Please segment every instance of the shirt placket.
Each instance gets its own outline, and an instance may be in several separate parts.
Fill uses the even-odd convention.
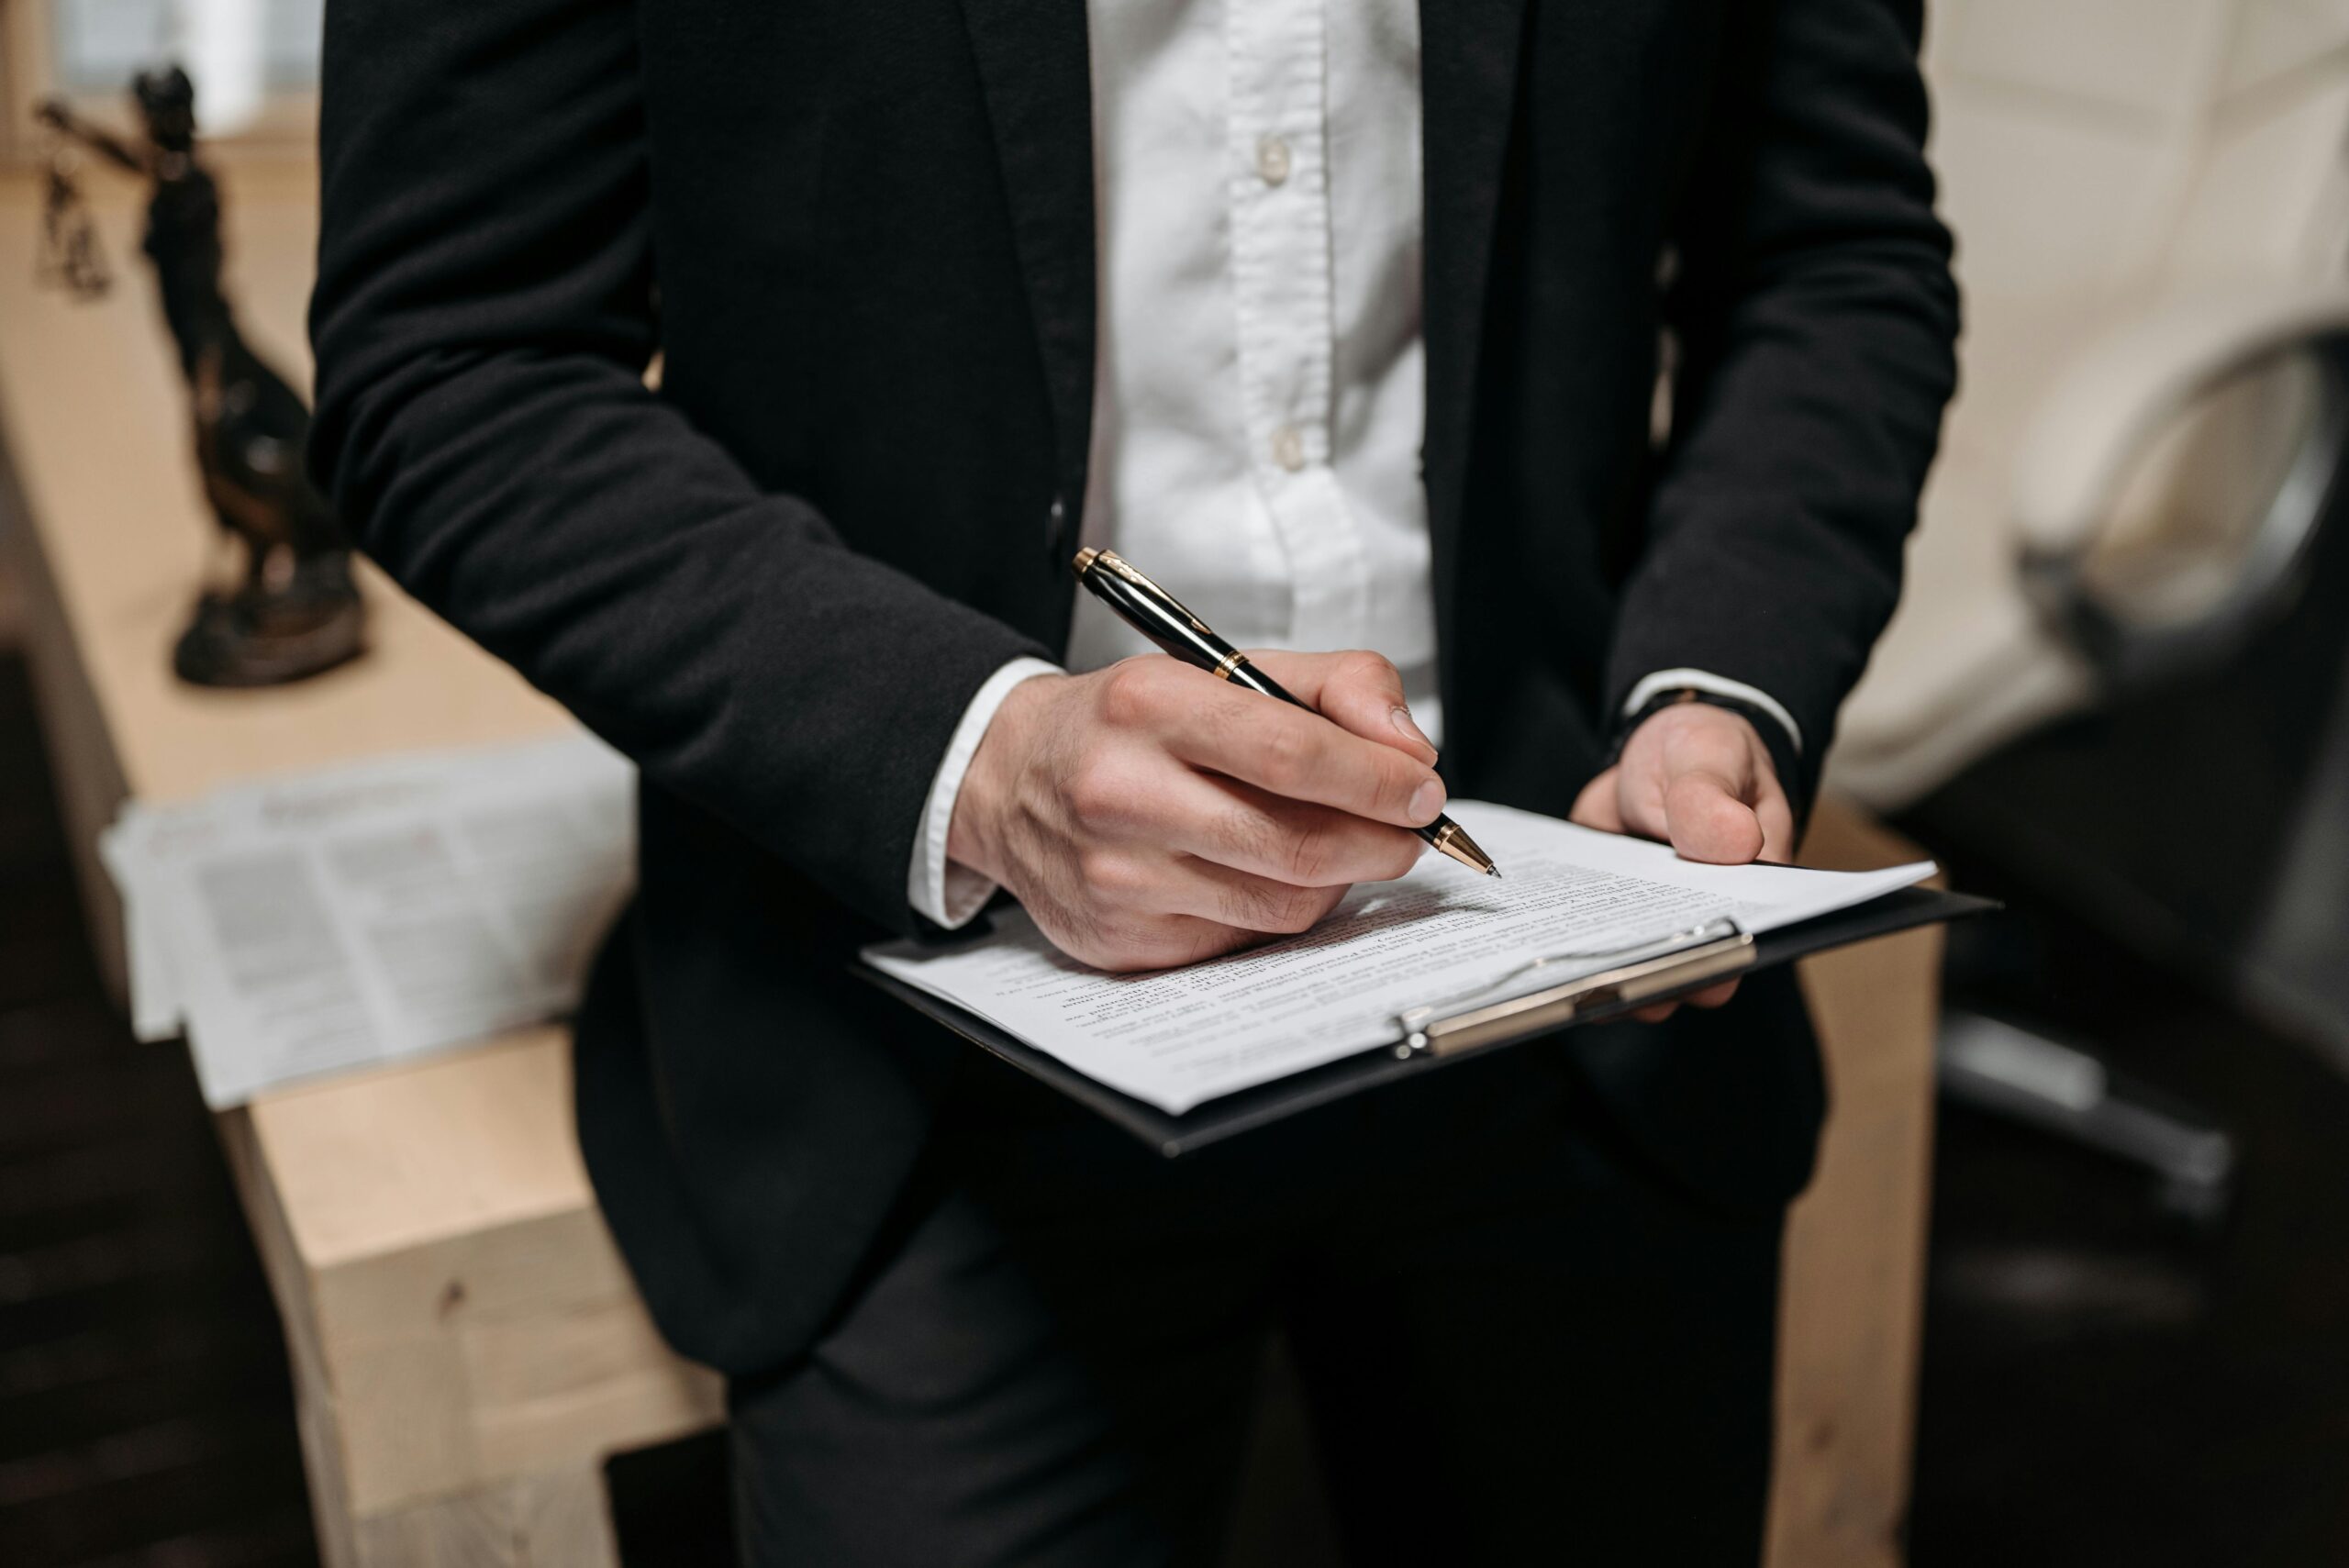
[[[1267,509],[1286,562],[1291,606],[1290,640],[1297,647],[1327,649],[1365,641],[1371,580],[1367,552],[1331,473],[1330,427],[1335,331],[1331,263],[1331,201],[1329,177],[1325,0],[1227,0],[1225,26],[1229,78],[1230,199],[1240,378],[1249,471]]]

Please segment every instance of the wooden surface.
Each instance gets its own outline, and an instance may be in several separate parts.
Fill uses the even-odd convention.
[[[568,1051],[561,1030],[547,1029],[469,1052],[270,1095],[223,1119],[222,1132],[290,1327],[300,1387],[317,1390],[340,1447],[311,1456],[314,1474],[331,1463],[351,1512],[362,1517],[702,1429],[721,1418],[718,1380],[671,1355],[655,1333],[591,1197],[572,1128]]]
[[[1790,1215],[1782,1292],[1776,1476],[1772,1502],[1769,1562],[1773,1568],[1893,1568],[1900,1562],[1909,1501],[1928,1220],[1942,929],[1932,927],[1812,957],[1798,971],[1822,1044],[1831,1097],[1816,1179]],[[1920,851],[1831,797],[1817,810],[1800,859],[1826,869],[1870,869],[1922,859]]]
[[[34,284],[39,188],[28,173],[0,178],[0,410],[19,506],[40,527],[14,551],[33,605],[29,633],[76,845],[88,846],[125,792],[150,802],[184,798],[231,779],[424,747],[492,742],[551,730],[568,721],[551,702],[367,570],[374,655],[317,680],[264,694],[196,691],[173,679],[168,657],[217,535],[198,487],[186,395],[139,242],[143,217],[128,182],[85,171],[115,286],[104,300],[84,304]],[[309,364],[303,325],[315,246],[314,174],[303,167],[255,165],[224,176],[228,255],[239,319],[254,346],[300,388],[307,389]],[[101,959],[119,983],[119,938],[110,886],[87,860],[83,886],[94,904]]]
[[[574,1469],[605,1452],[707,1426],[719,1418],[717,1380],[661,1347],[595,1209],[571,1129],[567,1043],[561,1029],[540,1028],[476,1051],[261,1097],[220,1127],[281,1305],[304,1398],[313,1482],[362,1520],[494,1484]],[[38,193],[27,178],[0,182],[0,419],[11,481],[0,499],[45,718],[97,940],[120,987],[118,911],[92,850],[124,798],[182,799],[234,778],[412,750],[505,740],[553,730],[568,719],[508,672],[369,571],[373,651],[357,664],[305,684],[262,694],[196,692],[171,678],[168,654],[215,539],[193,464],[184,393],[138,247],[139,212],[126,189],[89,178],[117,286],[106,300],[83,305],[31,286]],[[250,339],[299,386],[308,383],[303,326],[316,219],[309,172],[257,166],[225,178],[233,295]]]
[[[116,287],[103,301],[80,305],[31,281],[38,193],[26,178],[0,182],[0,419],[59,602],[128,788],[141,800],[175,800],[252,774],[430,746],[495,742],[566,724],[560,709],[371,572],[367,578],[375,655],[317,680],[263,694],[196,691],[172,678],[168,656],[217,534],[199,493],[185,395],[138,241],[141,218],[124,184],[92,171],[87,186],[117,195],[97,207]],[[316,239],[311,175],[257,167],[224,178],[234,300],[250,340],[299,388],[307,389],[309,364],[303,325]]]
[[[598,1455],[709,1425],[721,1416],[717,1380],[674,1359],[657,1340],[595,1209],[574,1145],[563,1034],[547,1028],[456,1055],[265,1095],[219,1126],[288,1330],[306,1451],[328,1561],[345,1565],[604,1561],[609,1529],[584,1481]],[[0,488],[45,715],[101,951],[120,951],[113,896],[86,850],[124,798],[179,799],[233,778],[420,748],[502,740],[553,729],[563,717],[513,676],[370,573],[375,652],[358,665],[298,688],[262,694],[200,694],[172,682],[167,657],[212,537],[191,463],[184,395],[136,246],[137,209],[119,195],[100,207],[117,290],[95,306],[31,290],[28,280],[37,208],[29,180],[0,183],[0,421],[13,484]],[[1789,1241],[1781,1458],[1773,1516],[1773,1562],[1783,1568],[1889,1563],[1904,1504],[1930,1121],[1932,936],[1898,938],[1806,966],[1837,1086],[1820,1184],[1799,1207]],[[233,288],[252,339],[300,384],[307,380],[301,326],[315,223],[307,173],[255,167],[227,180]],[[1823,811],[1813,851],[1882,864],[1903,851]]]

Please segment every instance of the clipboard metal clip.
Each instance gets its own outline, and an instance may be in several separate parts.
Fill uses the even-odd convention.
[[[1623,949],[1548,955],[1526,963],[1472,993],[1407,1010],[1395,1018],[1403,1039],[1393,1048],[1396,1057],[1447,1056],[1564,1026],[1596,1009],[1629,1006],[1737,973],[1750,965],[1754,941],[1732,918],[1722,917]],[[1490,1002],[1476,1001],[1509,988],[1542,969],[1595,962],[1603,967],[1585,969],[1560,983]]]

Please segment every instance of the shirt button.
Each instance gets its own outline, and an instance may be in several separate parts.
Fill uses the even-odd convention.
[[[1301,434],[1295,426],[1284,425],[1274,431],[1271,440],[1271,450],[1274,460],[1282,468],[1293,473],[1304,466],[1306,460],[1304,441]]]
[[[1286,180],[1292,169],[1292,154],[1288,143],[1281,137],[1267,135],[1259,139],[1256,150],[1256,168],[1261,177],[1267,184],[1278,186]]]

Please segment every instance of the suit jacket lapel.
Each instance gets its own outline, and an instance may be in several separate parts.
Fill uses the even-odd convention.
[[[1475,382],[1502,172],[1518,81],[1524,0],[1424,0],[1420,6],[1426,239],[1424,292],[1428,410],[1423,462],[1431,528],[1439,640],[1445,651],[1445,710],[1461,711],[1453,686],[1457,564]]]
[[[1057,502],[1049,548],[1072,550],[1087,457],[1095,359],[1096,260],[1093,148],[1085,0],[962,0],[993,128],[1010,216],[1053,413]]]

